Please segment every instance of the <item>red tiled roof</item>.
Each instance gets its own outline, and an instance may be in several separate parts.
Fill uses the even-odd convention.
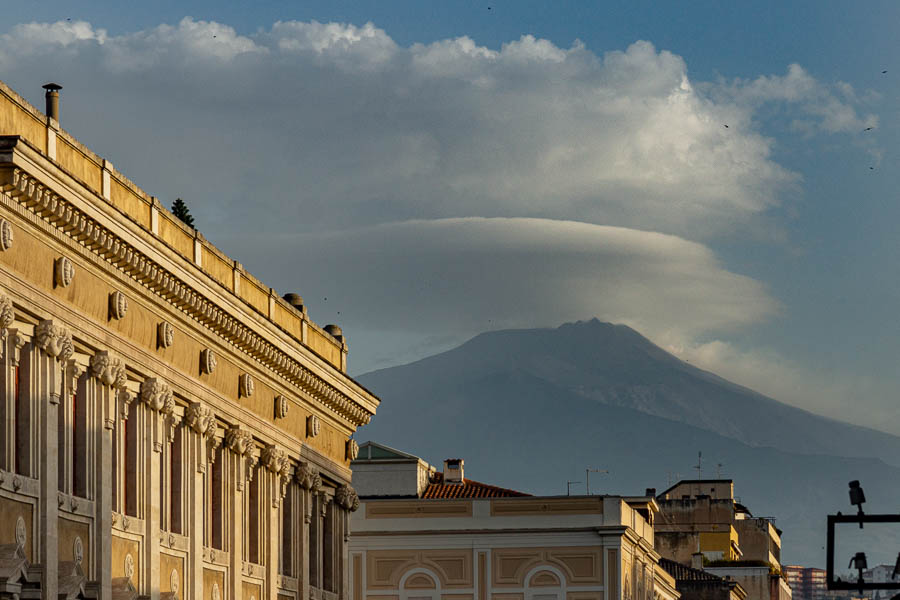
[[[423,499],[479,498],[518,497],[532,496],[530,494],[486,484],[468,479],[464,479],[462,483],[444,483],[443,473],[435,473],[431,482],[426,488],[422,496]]]

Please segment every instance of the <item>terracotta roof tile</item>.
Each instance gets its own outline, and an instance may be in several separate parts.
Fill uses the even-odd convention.
[[[702,570],[696,569],[666,558],[659,558],[659,565],[668,573],[678,581],[722,581],[722,578]]]
[[[518,497],[532,496],[530,494],[477,482],[470,479],[464,479],[462,483],[444,483],[443,473],[435,473],[431,482],[426,488],[422,496],[423,499],[479,498]]]

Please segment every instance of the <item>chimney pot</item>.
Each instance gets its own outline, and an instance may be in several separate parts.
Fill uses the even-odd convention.
[[[41,86],[46,90],[45,96],[46,104],[46,112],[47,116],[59,122],[59,91],[63,87],[53,82]]]
[[[297,310],[301,312],[301,313],[305,312],[304,300],[299,294],[293,293],[288,293],[283,296],[283,299],[291,305]]]
[[[443,475],[444,479],[444,483],[464,483],[464,459],[446,459],[444,462],[444,470]]]
[[[646,496],[651,497],[655,497],[656,495],[656,488],[646,488],[645,493]]]

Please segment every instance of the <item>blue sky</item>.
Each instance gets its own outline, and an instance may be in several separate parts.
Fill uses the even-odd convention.
[[[281,291],[300,291],[316,321],[341,323],[351,341],[351,365],[357,373],[442,350],[484,329],[509,326],[553,326],[576,317],[625,321],[687,360],[798,406],[900,434],[898,359],[900,348],[898,153],[900,76],[896,30],[900,6],[890,2],[619,3],[492,1],[479,2],[194,2],[120,3],[107,1],[19,3],[7,7],[0,48],[0,78],[41,107],[40,83],[53,78],[63,84],[63,125],[162,201],[186,196],[205,235]],[[280,92],[293,98],[271,108],[271,119],[247,116],[256,100]],[[550,164],[545,177],[529,180],[530,170]],[[340,24],[333,30],[310,28],[310,21]],[[303,24],[275,29],[277,21]],[[274,138],[278,152],[263,149]]]

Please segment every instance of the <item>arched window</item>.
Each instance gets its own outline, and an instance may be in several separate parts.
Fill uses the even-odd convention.
[[[432,571],[422,568],[411,569],[411,570],[404,574],[400,581],[400,600],[440,600],[441,595],[440,580]]]
[[[525,595],[525,600],[564,600],[566,596],[565,576],[558,568],[548,565],[540,565],[530,570],[526,575],[525,580],[526,584]]]

